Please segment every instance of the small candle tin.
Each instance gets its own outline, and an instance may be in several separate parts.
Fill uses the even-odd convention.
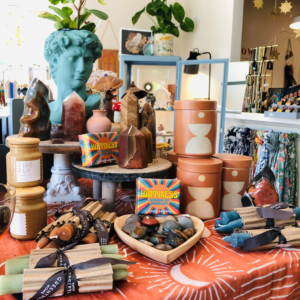
[[[181,213],[186,214],[190,214],[204,220],[212,219],[219,217],[220,213],[221,178],[221,175],[223,163],[221,160],[214,158],[196,159],[179,157],[178,160],[177,176],[181,183]]]
[[[234,154],[223,153],[219,154],[214,154],[214,157],[219,159],[223,161],[222,179],[221,200],[221,211],[231,211],[235,208],[242,207],[241,199],[250,181],[250,172],[252,164],[252,158],[247,156],[240,155]]]

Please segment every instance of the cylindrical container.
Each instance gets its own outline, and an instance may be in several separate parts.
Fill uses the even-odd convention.
[[[241,199],[250,181],[250,172],[252,164],[252,158],[247,156],[232,154],[223,153],[219,154],[216,154],[213,156],[223,161],[222,181],[221,198],[221,211],[231,211],[235,208],[242,207]]]
[[[178,160],[177,177],[180,181],[181,196],[180,205],[181,213],[190,214],[204,220],[215,218],[219,217],[220,213],[221,178],[221,175],[223,163],[221,160],[214,158],[199,159],[183,158],[179,157]]]
[[[16,188],[16,203],[14,216],[10,227],[10,231],[13,238],[20,240],[26,240],[35,239],[38,232],[44,228],[47,224],[47,205],[45,201],[43,201],[43,196],[45,189],[40,186],[35,187],[27,188]]]
[[[175,127],[174,150],[179,156],[194,158],[202,158],[209,157],[215,153],[216,144],[217,122],[217,101],[207,100],[182,100],[180,101],[175,101]]]
[[[18,188],[22,188],[35,186],[39,185],[42,181],[42,172],[43,168],[42,161],[42,153],[39,152],[38,148],[40,140],[37,138],[11,138],[7,140],[10,145],[10,152],[6,155],[7,171],[7,180],[8,184],[14,187]]]
[[[172,162],[172,168],[171,173],[168,177],[168,178],[173,179],[177,178],[177,172],[178,162],[178,158],[177,154],[173,151],[169,151],[167,154],[167,160],[171,162]]]

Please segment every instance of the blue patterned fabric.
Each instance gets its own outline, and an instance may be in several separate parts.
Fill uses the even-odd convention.
[[[275,156],[279,146],[279,136],[282,134],[279,132],[275,132],[271,131],[270,136],[270,142],[266,145],[269,151],[269,159],[268,166],[271,167]]]
[[[239,128],[232,126],[227,129],[227,132],[224,138],[223,147],[223,153],[233,153],[233,149],[234,150],[233,148],[231,152],[232,145],[236,140],[236,134]]]
[[[271,132],[264,132],[264,141],[257,163],[255,171],[254,177],[266,166],[268,165],[269,161],[269,154],[270,152],[268,147],[267,144],[270,144],[270,138]]]
[[[235,154],[249,156],[250,154],[250,144],[249,140],[250,136],[250,129],[248,128],[242,128],[238,130],[237,133],[236,137],[237,137],[236,141],[233,145],[234,149],[233,153]]]

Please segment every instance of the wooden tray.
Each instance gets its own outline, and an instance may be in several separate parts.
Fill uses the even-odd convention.
[[[198,218],[190,216],[191,219],[193,220],[196,231],[196,234],[181,245],[174,249],[169,251],[161,251],[142,243],[135,239],[129,236],[129,235],[122,231],[122,227],[125,225],[126,221],[131,215],[125,215],[118,218],[115,222],[115,230],[120,239],[127,245],[138,252],[156,261],[163,263],[168,264],[175,260],[190,249],[201,237],[204,231],[204,223]]]

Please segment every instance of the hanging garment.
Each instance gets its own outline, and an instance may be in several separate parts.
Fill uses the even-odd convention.
[[[252,130],[251,128],[250,133],[249,139],[250,145],[250,155],[249,155],[252,159],[252,167],[250,169],[250,182],[253,178],[253,163],[256,151],[257,145],[255,141],[256,134],[256,130]]]
[[[286,88],[286,89],[292,86],[297,85],[297,83],[294,78],[293,73],[293,66],[291,65],[285,65],[284,70],[284,88]]]
[[[264,142],[261,149],[258,159],[255,172],[254,177],[266,166],[268,165],[269,159],[269,150],[267,146],[269,143],[270,145],[270,138],[271,132],[265,132],[263,133],[264,137]]]
[[[270,141],[267,145],[267,146],[269,150],[269,160],[268,165],[271,169],[272,164],[273,166],[273,161],[277,152],[279,145],[279,136],[282,134],[279,132],[275,132],[271,131],[270,136]]]
[[[257,130],[256,133],[255,141],[257,146],[256,149],[255,154],[253,160],[253,178],[256,170],[257,163],[263,142],[263,131],[261,130]]]
[[[223,153],[232,153],[231,150],[232,143],[233,144],[236,140],[236,133],[238,129],[234,126],[232,126],[227,129],[227,133],[224,138],[223,147]]]
[[[290,190],[290,180],[289,171],[287,167],[288,155],[287,151],[287,147],[288,145],[289,147],[290,143],[287,133],[282,133],[279,138],[279,146],[274,161],[274,165],[272,168],[272,170],[275,176],[277,192],[278,192],[278,201],[285,202],[289,202]]]
[[[288,171],[290,178],[289,177],[289,182],[286,182],[286,186],[289,183],[290,194],[289,197],[289,203],[294,204],[292,205],[298,206],[298,187],[299,181],[298,176],[297,155],[295,141],[299,136],[297,133],[291,133],[287,135],[290,143],[287,148],[288,157],[287,166]]]
[[[233,153],[235,154],[249,156],[250,154],[250,144],[249,140],[250,134],[250,129],[248,128],[240,128],[237,132],[236,138],[236,142],[234,144],[233,143],[234,149]]]

